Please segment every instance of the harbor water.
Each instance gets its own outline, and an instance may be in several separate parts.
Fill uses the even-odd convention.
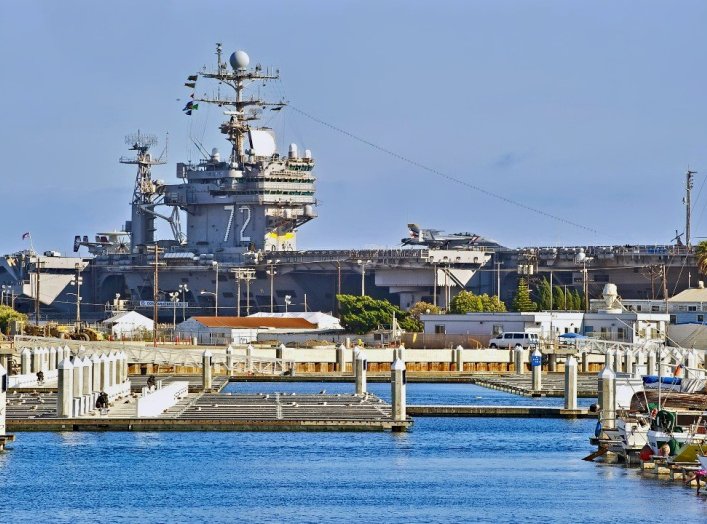
[[[634,522],[678,520],[695,523],[707,521],[707,500],[679,483],[643,478],[638,470],[581,461],[592,449],[587,439],[594,426],[594,420],[467,418],[418,418],[409,433],[329,433],[321,432],[259,433],[200,432],[158,433],[20,433],[10,451],[0,454],[0,522],[229,522],[238,521],[271,522],[293,521],[312,522],[460,522]],[[465,384],[408,384],[409,403],[504,405],[524,404],[557,405],[563,399],[530,399]],[[226,391],[253,392],[351,392],[352,384],[270,383],[231,383]],[[387,397],[390,386],[370,383],[370,391]]]

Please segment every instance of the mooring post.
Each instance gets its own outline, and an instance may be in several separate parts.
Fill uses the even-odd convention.
[[[60,417],[71,417],[73,409],[73,365],[69,359],[65,357],[58,365],[57,414]]]
[[[361,348],[357,345],[355,345],[352,351],[352,373],[355,378],[357,374],[357,370],[356,363],[358,354],[361,352]]]
[[[202,383],[204,391],[210,391],[212,388],[212,354],[209,350],[205,350],[202,356]]]
[[[345,367],[346,363],[345,359],[346,349],[345,345],[342,342],[336,349],[336,370],[340,373],[345,373]]]
[[[365,354],[361,349],[356,356],[355,366],[356,370],[356,395],[364,395],[367,391],[367,362]]]
[[[586,350],[582,350],[581,355],[582,369],[582,373],[588,373],[589,371],[589,354]]]
[[[614,359],[614,351],[610,349],[607,349],[605,355],[605,367],[607,367],[611,369],[613,369],[615,364]]]
[[[49,349],[49,364],[48,368],[51,372],[52,371],[56,369],[57,359],[57,352],[55,347],[51,346]]]
[[[93,373],[92,375],[93,367],[91,361],[86,355],[81,361],[83,379],[82,382],[82,395],[91,395],[93,391]]]
[[[101,392],[101,373],[100,360],[97,354],[95,353],[90,357],[90,361],[92,365],[92,370],[91,374],[92,378],[92,387],[93,391],[97,392]]]
[[[548,371],[551,372],[556,372],[557,370],[557,361],[556,354],[551,352],[548,356]]]
[[[615,428],[616,404],[616,375],[612,369],[607,366],[600,372],[598,382],[598,399],[600,407],[600,415],[602,422],[604,428],[611,429]]]
[[[105,393],[110,387],[109,369],[110,371],[107,354],[103,353],[99,358],[100,362],[100,377],[101,375],[100,390]]]
[[[391,367],[391,388],[392,410],[392,419],[395,421],[406,421],[406,367],[404,361],[396,358]]]
[[[5,436],[7,432],[6,431],[6,399],[8,383],[8,376],[7,369],[2,365],[0,365],[0,437]]]
[[[534,392],[540,392],[542,388],[542,380],[541,376],[542,370],[542,354],[539,349],[535,349],[532,354],[531,358],[532,378],[532,388]]]
[[[29,348],[25,347],[22,351],[20,356],[21,368],[21,374],[23,375],[31,373],[31,352]]]
[[[524,356],[524,352],[523,348],[519,346],[514,349],[514,355],[515,373],[520,375],[525,373],[525,364],[523,356]]]
[[[34,347],[31,352],[31,368],[30,373],[37,373],[40,369],[39,363],[40,355],[40,348]]]
[[[83,372],[83,366],[80,358],[78,356],[74,358],[73,364],[73,376],[72,393],[73,397],[81,397],[83,393],[82,394]]]
[[[652,350],[648,350],[647,361],[647,375],[657,375],[656,368],[656,362],[657,360],[656,355],[656,351]]]
[[[565,382],[564,386],[565,402],[565,409],[577,410],[577,370],[578,366],[577,361],[573,356],[569,356],[565,364]]]
[[[233,375],[234,361],[234,352],[233,348],[230,344],[226,350],[226,366],[227,372],[229,376]]]
[[[454,351],[454,360],[456,363],[456,371],[460,372],[464,372],[464,348],[459,344]]]
[[[631,375],[634,373],[635,357],[634,353],[631,349],[627,349],[625,353],[625,357],[624,368],[625,372]]]
[[[246,370],[247,372],[251,372],[253,368],[252,367],[252,353],[254,348],[250,343],[246,348]]]
[[[624,371],[623,366],[624,358],[623,360],[624,352],[624,351],[620,349],[615,350],[615,355],[613,369],[615,373],[619,373]]]

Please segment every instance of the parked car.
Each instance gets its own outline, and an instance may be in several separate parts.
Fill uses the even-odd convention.
[[[539,338],[537,333],[518,332],[506,332],[499,335],[489,341],[489,348],[514,348],[519,346],[525,349],[538,347]]]

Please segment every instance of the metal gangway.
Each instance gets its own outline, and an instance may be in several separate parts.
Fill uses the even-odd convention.
[[[16,335],[14,338],[15,346],[19,351],[26,347],[34,348],[56,346],[69,347],[73,356],[81,357],[117,351],[122,351],[127,355],[129,363],[140,364],[152,364],[164,366],[202,367],[203,350],[183,349],[145,346],[127,343],[102,341],[98,342],[77,341],[64,339],[34,336]],[[252,356],[247,349],[233,349],[232,357],[233,373],[249,373],[267,375],[273,375],[292,374],[295,368],[295,361],[278,358]],[[225,370],[227,363],[226,348],[208,348],[212,355],[212,363],[216,366],[222,366]]]

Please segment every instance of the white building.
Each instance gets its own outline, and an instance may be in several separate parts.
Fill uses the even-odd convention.
[[[541,312],[475,313],[439,315],[421,315],[425,334],[450,335],[466,335],[475,338],[484,345],[489,339],[503,332],[520,332],[537,333],[542,339],[551,340],[565,333],[575,333],[607,340],[630,342],[646,339],[664,339],[669,318],[667,314],[628,312],[613,313],[603,312],[594,312],[590,313],[576,312],[545,311]]]
[[[319,332],[317,325],[302,318],[283,318],[271,316],[263,317],[246,317],[222,316],[216,317],[196,316],[190,318],[176,326],[176,336],[181,338],[192,339],[196,338],[198,344],[226,345],[231,344],[247,344],[258,340],[258,334],[307,333],[315,333]]]
[[[320,312],[298,312],[276,313],[268,313],[260,312],[248,316],[247,318],[301,318],[317,326],[317,329],[324,330],[343,330],[343,329],[338,318],[328,314]]]
[[[153,320],[135,311],[122,311],[107,319],[101,323],[110,331],[113,337],[119,339],[140,337],[146,334],[151,334],[153,330]]]

